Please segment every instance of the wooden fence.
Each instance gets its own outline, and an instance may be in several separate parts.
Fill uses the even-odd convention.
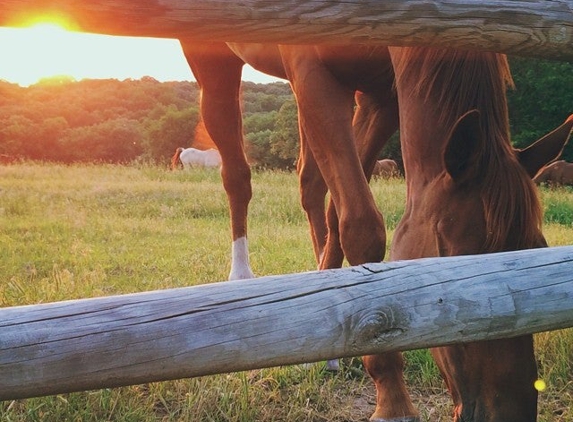
[[[225,282],[190,288],[0,309],[0,400],[20,398],[189,377],[389,351],[413,349],[469,341],[501,338],[573,326],[573,246],[508,253],[374,264],[336,270],[269,277],[237,282]],[[105,0],[94,2],[82,0],[0,0],[0,26],[20,26],[37,14],[63,16],[87,31],[120,35],[152,36],[217,41],[296,43],[379,43],[391,45],[427,45],[477,49],[573,61],[573,0],[533,1],[443,1],[411,0],[395,1],[361,0],[333,1],[279,0]]]
[[[101,1],[67,0],[0,0],[0,26],[24,25],[37,15],[52,15],[72,21],[82,30],[107,34],[180,38],[189,38],[205,41],[225,41],[291,43],[380,43],[390,45],[427,45],[486,50],[533,57],[545,57],[564,60],[573,60],[573,0],[521,0],[444,0],[440,1],[420,0],[387,1],[373,0],[320,0],[315,1],[299,0],[147,0],[109,0]]]
[[[189,377],[389,351],[422,348],[460,342],[502,338],[573,326],[573,246],[495,254],[441,258],[373,264],[335,270],[268,277],[170,290],[0,309],[0,400],[12,399]]]

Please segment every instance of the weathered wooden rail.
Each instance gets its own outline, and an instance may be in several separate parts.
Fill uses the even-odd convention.
[[[364,265],[352,268],[269,277],[170,290],[0,309],[0,400],[12,399],[205,375],[388,351],[413,349],[469,341],[503,338],[573,326],[573,246],[496,254],[429,259]]]
[[[73,21],[81,30],[108,34],[180,38],[191,38],[200,41],[266,42],[299,44],[310,43],[379,43],[398,46],[427,45],[467,49],[478,49],[534,57],[573,60],[573,0],[524,0],[520,1],[510,0],[406,0],[390,1],[368,0],[241,0],[102,0],[98,1],[72,0],[0,0],[0,26],[20,26],[35,15],[57,15]]]

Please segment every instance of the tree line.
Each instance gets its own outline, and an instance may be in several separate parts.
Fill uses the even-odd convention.
[[[212,145],[208,137],[200,130],[199,89],[195,82],[159,82],[149,76],[138,80],[86,80],[78,81],[65,77],[46,79],[26,88],[0,80],[0,154],[20,159],[66,162],[103,162],[126,163],[140,160],[167,164],[178,146],[205,148]],[[522,148],[562,122],[573,110],[573,64],[569,63],[517,58],[509,58],[516,87],[508,92],[512,137],[515,147]],[[298,153],[298,130],[296,105],[288,83],[259,84],[244,82],[242,88],[242,102],[247,155],[252,164],[268,168],[293,169]],[[397,134],[382,154],[401,161]],[[573,162],[573,145],[569,145],[561,158]]]

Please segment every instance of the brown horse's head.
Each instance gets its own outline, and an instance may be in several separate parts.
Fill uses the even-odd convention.
[[[392,259],[434,256],[450,256],[524,249],[547,246],[540,229],[542,216],[537,192],[531,179],[546,163],[555,159],[561,152],[573,125],[573,119],[570,119],[550,134],[523,150],[507,149],[503,155],[499,149],[495,155],[488,148],[490,141],[484,136],[480,114],[476,109],[467,113],[457,121],[447,138],[443,152],[443,171],[428,183],[427,188],[415,189],[416,203],[422,205],[404,221],[408,223],[406,232],[398,229],[392,250]]]
[[[484,159],[487,140],[481,133],[478,113],[470,112],[459,120],[452,133],[444,153],[445,173],[435,186],[443,191],[432,198],[442,205],[440,224],[436,229],[438,255],[453,255],[465,253],[488,252],[543,247],[546,243],[541,231],[542,214],[538,198],[531,179],[543,165],[555,159],[560,153],[569,136],[573,121],[569,121],[525,150],[513,152],[506,157],[498,157],[503,168],[495,169],[496,165]],[[456,419],[461,420],[488,421],[536,421],[536,392],[532,386],[537,375],[531,335],[517,338],[467,344],[435,349],[433,354],[443,373],[456,403]]]
[[[462,52],[447,50],[401,49],[393,51],[400,108],[402,150],[408,188],[407,203],[403,219],[395,232],[391,249],[391,259],[408,259],[432,256],[450,256],[466,254],[480,254],[547,246],[541,230],[542,212],[536,188],[531,178],[544,165],[558,157],[569,134],[573,122],[568,121],[558,130],[523,151],[515,151],[510,144],[505,87],[511,80],[505,56],[488,53]],[[532,385],[537,377],[532,335],[512,339],[462,344],[434,349],[432,352],[455,402],[455,421],[506,422],[536,421],[537,392]]]
[[[484,136],[479,111],[470,111],[458,120],[448,137],[443,153],[443,171],[419,192],[414,211],[402,222],[395,235],[392,250],[392,259],[402,259],[412,256],[448,256],[545,247],[546,243],[541,231],[541,209],[537,193],[531,178],[543,164],[554,159],[560,152],[568,136],[573,122],[564,123],[552,136],[544,138],[523,151],[512,151],[504,156],[491,156],[488,152],[488,139]],[[536,368],[531,335],[518,338],[465,344],[433,349],[433,354],[453,396],[456,407],[456,421],[510,422],[535,421],[536,409],[536,392],[532,384],[536,378]],[[484,257],[484,269],[488,259]]]
[[[396,232],[392,248],[392,259],[407,259],[431,256],[446,256],[495,252],[539,247],[545,245],[541,231],[541,209],[535,186],[531,179],[544,165],[558,157],[568,137],[573,121],[570,117],[563,125],[525,150],[514,150],[510,141],[507,110],[506,85],[512,82],[506,57],[498,54],[412,48],[391,50],[396,71],[396,83],[400,103],[401,137],[405,171],[408,185],[407,207],[403,222]]]

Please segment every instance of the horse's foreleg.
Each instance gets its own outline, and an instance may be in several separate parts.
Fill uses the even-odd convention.
[[[385,230],[382,216],[378,211],[362,169],[352,134],[353,92],[341,86],[335,78],[321,65],[312,48],[281,46],[284,63],[296,97],[299,110],[299,122],[304,132],[315,159],[329,189],[339,217],[339,225],[341,244],[344,254],[351,265],[356,265],[366,262],[381,261],[385,252]]]
[[[224,44],[194,45],[182,41],[183,50],[201,89],[201,114],[207,131],[217,147],[221,156],[223,184],[229,201],[233,243],[231,267],[229,279],[253,278],[253,273],[250,267],[247,240],[247,219],[248,207],[252,194],[250,169],[245,155],[242,131],[242,118],[240,104],[240,92],[241,74],[244,63]]]
[[[378,422],[419,422],[418,413],[411,401],[403,379],[404,361],[401,352],[392,352],[379,355],[364,356],[363,361],[365,368],[375,383],[376,389],[376,409],[370,420]]]
[[[391,80],[386,87],[382,86],[374,95],[359,93],[355,95],[357,107],[354,114],[353,125],[354,137],[358,150],[365,177],[370,180],[376,161],[381,150],[399,127],[398,108],[397,101],[392,90]],[[327,217],[329,236],[320,268],[337,268],[341,266],[344,257],[340,245],[338,225],[338,217],[334,205],[331,200],[328,208]]]

